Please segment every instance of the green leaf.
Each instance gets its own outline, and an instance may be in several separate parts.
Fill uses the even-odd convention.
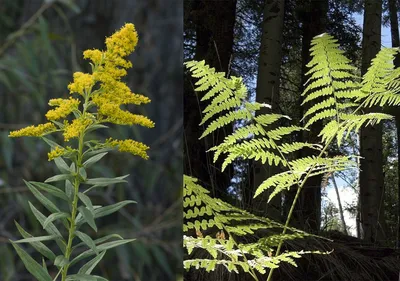
[[[42,194],[30,183],[24,180],[24,182],[33,194],[43,205],[47,209],[51,212],[53,213],[57,212],[61,212],[60,211],[56,205],[48,199]]]
[[[80,273],[87,274],[91,274],[92,271],[99,262],[104,256],[106,252],[107,251],[103,251],[94,258],[81,267],[82,268],[78,271],[79,275]]]
[[[112,148],[107,147],[105,148],[98,149],[96,150],[92,150],[90,149],[84,152],[83,155],[84,158],[89,157],[89,158],[96,155],[100,153],[112,151],[114,149]]]
[[[92,212],[90,212],[90,210],[82,206],[78,208],[78,209],[82,215],[85,220],[94,231],[97,232],[97,227],[94,220],[94,216]]]
[[[86,234],[79,231],[76,231],[75,233],[84,244],[85,244],[96,253],[97,256],[99,253],[96,247],[96,246],[95,242],[91,239],[91,237]]]
[[[124,238],[117,234],[112,234],[105,236],[101,238],[94,240],[95,245],[105,242],[113,238],[118,238],[116,239],[124,240],[122,239]],[[74,246],[72,249],[73,250],[77,249],[77,248],[82,246],[86,244],[82,242]]]
[[[76,274],[68,276],[66,280],[69,281],[108,281],[108,280],[102,277],[94,275],[82,274]]]
[[[92,165],[97,162],[105,156],[108,152],[103,152],[105,153],[101,153],[94,156],[90,158],[83,163],[83,166],[86,168],[90,167]]]
[[[59,174],[61,175],[57,175],[49,178],[45,180],[45,183],[50,182],[62,181],[64,180],[71,179],[73,176],[70,174]]]
[[[57,256],[54,262],[54,265],[60,267],[62,267],[68,264],[69,262],[67,258],[61,255]]]
[[[94,185],[92,188],[95,187],[103,187],[108,186],[112,184],[122,183],[126,183],[128,181],[124,180],[124,179],[130,175],[128,173],[128,175],[112,178],[99,178],[87,179],[85,183],[85,184]]]
[[[44,241],[54,240],[54,239],[58,237],[54,235],[50,236],[46,236],[32,237],[19,240],[13,242],[16,243],[28,243]]]
[[[55,147],[59,147],[63,148],[62,146],[51,140],[45,137],[42,137],[43,140],[53,149],[57,148]]]
[[[90,212],[94,213],[94,209],[91,201],[89,197],[83,193],[79,192],[78,195],[79,198],[85,205],[90,211]]]
[[[54,159],[54,161],[57,167],[60,171],[62,173],[67,174],[71,173],[70,169],[66,162],[61,158],[63,157],[58,157]]]
[[[73,200],[74,192],[74,188],[72,184],[69,180],[66,180],[65,183],[65,192],[67,197],[69,198],[70,202],[74,201]]]
[[[56,257],[54,253],[46,246],[43,243],[39,242],[33,242],[29,244],[41,254],[47,258],[52,261],[54,261],[55,257]],[[22,237],[27,238],[32,238],[33,236],[27,232],[16,222],[15,221],[16,226]]]
[[[80,167],[82,168],[79,168],[79,174],[83,180],[84,182],[87,178],[87,174],[86,171],[84,167]]]
[[[37,188],[38,188],[52,195],[68,202],[69,201],[68,198],[64,192],[63,192],[58,188],[51,185],[39,182],[30,181],[29,183],[30,183]]]
[[[41,281],[53,281],[49,274],[46,271],[43,267],[39,264],[28,254],[25,251],[12,241],[11,240],[12,245],[21,259],[25,266],[28,271],[36,278]]]
[[[60,238],[56,239],[56,241],[57,244],[63,253],[65,253],[66,248],[66,244],[61,234],[58,229],[57,229],[53,223],[49,223],[46,229],[45,227],[45,230],[51,235],[55,235]],[[32,202],[28,202],[31,209],[33,213],[36,218],[40,223],[43,227],[45,219],[47,218],[30,203]]]
[[[58,219],[64,218],[68,218],[70,215],[68,213],[62,212],[52,213],[49,217],[47,217],[43,224],[43,228],[46,229],[50,223]]]
[[[94,217],[97,218],[101,217],[106,216],[113,213],[117,211],[123,207],[129,204],[137,203],[136,201],[130,200],[125,200],[111,205],[102,207],[95,210],[94,213]]]
[[[135,241],[137,239],[127,239],[123,240],[115,241],[105,243],[97,246],[97,250],[100,252],[116,247],[121,245]],[[83,259],[95,254],[96,253],[92,250],[87,250],[76,257],[72,260],[70,264],[71,266],[77,262]]]

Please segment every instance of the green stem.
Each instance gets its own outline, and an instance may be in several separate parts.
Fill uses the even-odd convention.
[[[298,198],[303,187],[311,173],[317,164],[315,162],[308,171],[304,179],[301,184],[297,190],[296,194],[288,214],[283,231],[282,230],[282,235],[286,234],[287,229],[288,229],[291,218]],[[325,146],[318,156],[317,158],[320,158],[325,152],[335,137],[336,135],[332,136],[327,142]],[[282,239],[278,245],[275,255],[276,258],[280,253],[281,248],[283,243]],[[275,268],[271,268],[268,275],[267,281],[271,281],[272,276],[274,269]]]
[[[76,163],[76,174],[74,184],[74,196],[72,204],[72,208],[70,222],[68,241],[65,254],[65,257],[68,261],[72,252],[72,243],[75,236],[76,224],[76,218],[78,206],[78,195],[80,183],[79,174],[79,169],[82,164],[82,159],[83,145],[84,133],[82,132],[79,137],[79,144],[78,155]],[[69,266],[69,264],[64,266],[62,273],[62,281],[66,281],[67,274]]]

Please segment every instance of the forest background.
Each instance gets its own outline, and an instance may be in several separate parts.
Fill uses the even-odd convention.
[[[93,195],[98,204],[111,204],[128,198],[139,202],[99,223],[100,236],[112,232],[127,237],[137,238],[135,242],[108,253],[98,267],[97,274],[112,280],[175,280],[182,267],[182,201],[181,196],[182,170],[182,3],[178,0],[163,1],[159,0],[151,1],[63,0],[57,1],[25,0],[4,0],[0,6],[0,234],[0,281],[33,280],[24,268],[9,242],[20,238],[14,223],[14,219],[34,235],[42,233],[42,229],[29,209],[28,200],[35,203],[35,199],[24,185],[22,179],[40,181],[54,174],[55,166],[47,160],[48,147],[44,143],[28,138],[15,140],[7,138],[10,131],[32,124],[43,123],[44,114],[48,109],[47,101],[52,98],[69,97],[67,86],[72,80],[72,73],[76,71],[88,71],[90,66],[83,58],[82,52],[87,49],[105,49],[104,39],[126,23],[134,23],[139,34],[139,44],[130,59],[134,67],[128,71],[127,82],[132,91],[149,97],[153,101],[139,112],[151,118],[157,124],[153,130],[143,130],[136,127],[120,127],[111,131],[114,138],[132,138],[143,142],[151,147],[148,161],[142,161],[125,154],[103,159],[97,167],[96,175],[111,177],[122,174],[130,174],[128,185],[112,186]],[[27,251],[35,258],[37,253],[27,247]]]
[[[327,32],[335,37],[345,54],[360,71],[360,75],[364,74],[381,47],[399,47],[398,22],[399,0],[307,0],[303,1],[285,0],[228,0],[224,1],[185,1],[184,20],[184,60],[205,60],[206,64],[230,75],[243,77],[249,92],[248,99],[272,105],[272,112],[292,117],[290,124],[301,124],[300,120],[307,108],[301,107],[304,85],[307,80],[307,64],[310,60],[310,42],[314,36]],[[393,121],[361,129],[360,134],[353,134],[340,152],[332,146],[328,155],[350,154],[361,155],[360,172],[349,171],[311,178],[302,192],[294,214],[292,225],[312,233],[322,234],[328,231],[354,236],[374,247],[399,248],[399,223],[400,205],[398,151],[399,144],[398,131],[400,125],[398,109],[388,107],[381,109],[371,109],[395,115]],[[293,190],[276,197],[270,204],[266,204],[269,194],[253,199],[254,192],[263,180],[279,171],[276,167],[262,166],[251,161],[239,161],[221,173],[221,162],[213,163],[211,153],[205,153],[208,149],[218,144],[240,124],[228,128],[200,141],[198,139],[204,130],[204,126],[200,126],[202,106],[193,90],[194,82],[187,73],[185,77],[184,112],[184,173],[199,179],[202,186],[210,191],[211,195],[258,215],[267,216],[281,222],[285,220],[294,196]],[[323,125],[317,122],[307,134],[300,134],[286,141],[307,141],[314,144]],[[302,150],[298,156],[313,155],[310,150]],[[399,67],[400,59],[398,54],[394,66]]]

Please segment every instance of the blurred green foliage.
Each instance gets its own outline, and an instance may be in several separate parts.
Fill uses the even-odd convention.
[[[95,204],[111,204],[117,201],[131,199],[139,203],[130,206],[98,223],[99,227],[98,237],[115,232],[127,238],[138,238],[135,242],[108,252],[96,272],[110,280],[161,281],[176,280],[182,266],[182,216],[181,203],[182,170],[181,139],[182,105],[177,103],[181,100],[181,62],[179,57],[182,52],[179,42],[182,33],[169,35],[175,42],[174,49],[162,47],[161,42],[150,41],[154,48],[140,47],[142,41],[146,44],[146,33],[158,32],[165,33],[159,24],[143,31],[134,19],[121,16],[122,22],[133,22],[144,36],[139,39],[139,49],[132,60],[134,69],[127,74],[132,91],[140,91],[151,98],[152,102],[145,106],[146,113],[157,125],[150,134],[136,128],[114,127],[110,133],[113,138],[132,138],[150,145],[150,161],[143,161],[125,154],[115,154],[102,160],[91,176],[95,177],[104,176],[111,177],[130,173],[128,185],[114,186],[93,193]],[[40,181],[55,174],[55,168],[47,160],[48,148],[46,144],[35,139],[8,139],[9,131],[31,124],[42,123],[48,107],[46,103],[51,98],[68,96],[67,86],[72,77],[72,72],[89,66],[82,60],[81,45],[91,45],[73,28],[73,22],[92,20],[91,7],[109,5],[104,1],[34,1],[36,5],[28,5],[28,1],[4,0],[0,9],[0,204],[0,280],[9,281],[32,280],[13,250],[7,239],[19,239],[14,220],[35,235],[42,232],[41,228],[28,207],[28,201],[36,202],[34,198],[22,183],[22,179]],[[171,53],[169,59],[174,65],[164,65],[165,61],[157,59],[167,52]],[[141,79],[148,77],[145,85],[139,85],[137,75]],[[30,248],[25,248],[34,258],[38,255]],[[179,25],[180,18],[167,18]],[[172,12],[166,16],[175,15],[179,16],[179,12]],[[118,1],[123,4],[130,5],[129,1]],[[135,58],[139,67],[135,70]],[[29,23],[32,15],[37,17]],[[165,72],[165,79],[159,76]]]

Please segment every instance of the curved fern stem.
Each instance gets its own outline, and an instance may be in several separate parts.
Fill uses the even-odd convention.
[[[282,230],[282,235],[286,234],[286,232],[289,226],[289,223],[291,219],[297,200],[302,189],[313,169],[315,168],[316,164],[314,163],[307,173],[302,183],[298,188],[295,197],[293,201],[286,220],[283,231]],[[325,146],[322,150],[318,156],[319,159],[325,152],[328,148],[330,144],[333,140],[335,136],[332,136],[327,142]],[[276,256],[280,255],[281,246],[282,248],[283,241],[281,240],[278,245],[275,255]],[[268,275],[267,281],[271,281],[272,275],[274,268],[271,268]]]

